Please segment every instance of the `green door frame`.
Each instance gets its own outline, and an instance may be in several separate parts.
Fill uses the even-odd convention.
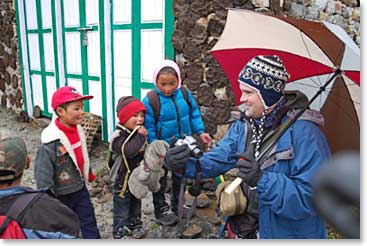
[[[41,0],[35,0],[36,5],[37,23],[37,29],[28,29],[27,22],[25,19],[26,40],[25,40],[28,51],[29,49],[29,43],[28,34],[38,34],[39,51],[40,65],[40,70],[30,69],[30,80],[32,85],[32,74],[36,74],[41,76],[42,86],[43,108],[42,114],[51,118],[52,114],[48,106],[48,99],[47,84],[46,77],[51,76],[55,77],[56,86],[59,86],[59,69],[57,48],[56,29],[56,25],[55,2],[50,0],[51,6],[52,28],[42,28],[42,15]],[[47,33],[52,33],[53,40],[54,60],[55,72],[47,72],[45,65],[44,40],[43,35]],[[21,58],[22,51],[21,46],[19,44],[21,67],[23,63]],[[32,105],[34,105],[33,94],[33,90],[31,86],[31,95]],[[27,11],[26,7],[24,9],[24,15],[26,19],[27,16]],[[26,0],[19,0],[23,2],[23,6],[27,6],[26,5]],[[20,31],[18,26],[17,29],[18,37],[20,37]],[[28,53],[28,63],[30,67],[30,57]],[[15,4],[18,11],[18,0],[17,0]],[[23,92],[26,91],[23,82]],[[17,15],[18,22],[19,24],[19,12]],[[24,80],[23,68],[22,70],[22,77]],[[25,108],[27,112],[28,112],[26,103]],[[21,44],[20,39],[17,43]]]

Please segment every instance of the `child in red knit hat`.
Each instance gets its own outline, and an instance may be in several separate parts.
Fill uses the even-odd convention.
[[[46,188],[52,190],[58,199],[73,210],[78,216],[80,221],[82,234],[83,238],[93,239],[100,238],[100,236],[96,221],[94,209],[85,182],[91,182],[96,178],[92,171],[89,160],[85,136],[82,125],[84,100],[88,100],[93,98],[93,96],[83,96],[74,88],[70,86],[66,86],[58,89],[52,96],[52,107],[58,117],[52,120],[48,127],[42,131],[41,140],[42,144],[39,147],[35,161],[35,176],[37,188]]]
[[[117,123],[116,128],[110,139],[110,151],[109,166],[111,170],[110,174],[113,187],[113,239],[128,238],[140,238],[144,236],[145,232],[142,225],[141,216],[141,200],[137,198],[129,191],[128,182],[130,173],[137,167],[144,156],[144,151],[147,144],[147,131],[144,126],[146,108],[139,100],[132,96],[126,96],[119,99],[116,109],[119,122]]]

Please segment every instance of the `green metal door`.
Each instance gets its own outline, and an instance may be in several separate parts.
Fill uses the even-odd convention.
[[[100,0],[61,0],[61,11],[62,35],[64,46],[63,52],[64,56],[65,81],[67,85],[72,86],[84,94],[94,95],[93,99],[85,102],[85,111],[101,116],[103,120],[102,128],[103,134],[103,138],[107,139],[107,120],[106,112],[103,108],[105,104],[106,93],[105,92],[105,75],[104,20],[104,1]]]

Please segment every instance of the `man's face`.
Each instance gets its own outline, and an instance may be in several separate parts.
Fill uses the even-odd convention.
[[[261,99],[259,95],[256,90],[248,86],[244,85],[240,83],[240,89],[242,93],[240,100],[241,102],[245,104],[246,108],[245,114],[249,117],[254,118],[260,118],[265,109]]]

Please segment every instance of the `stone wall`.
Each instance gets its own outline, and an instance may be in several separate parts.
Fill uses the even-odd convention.
[[[360,45],[360,21],[359,6],[360,4],[358,0],[299,0],[174,0],[175,29],[172,38],[173,47],[175,48],[176,60],[182,70],[183,81],[194,94],[201,109],[207,132],[213,135],[218,139],[221,138],[226,131],[229,122],[237,115],[233,95],[230,84],[220,66],[215,60],[209,52],[219,38],[225,25],[226,17],[226,8],[239,8],[264,12],[268,12],[277,15],[289,16],[311,20],[324,20],[339,25],[344,28],[351,37]]]
[[[0,41],[0,96],[1,106],[4,107],[11,108],[19,112],[23,109],[23,104],[21,80],[18,53],[18,47],[16,29],[16,18],[13,0],[0,0],[0,24],[1,28]]]

